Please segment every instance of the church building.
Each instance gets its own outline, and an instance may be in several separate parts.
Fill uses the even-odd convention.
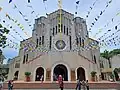
[[[91,72],[93,71],[97,72],[97,76],[101,75],[100,74],[99,57],[100,59],[100,50],[98,41],[89,38],[89,34],[87,29],[86,20],[80,17],[76,17],[72,14],[62,9],[58,9],[58,10],[48,14],[47,17],[43,16],[39,18],[35,19],[35,21],[34,28],[32,32],[32,37],[29,38],[25,40],[20,42],[20,48],[18,56],[14,58],[13,59],[10,63],[9,68],[9,73],[8,78],[9,80],[14,78],[15,76],[19,80],[25,80],[25,72],[31,72],[31,81],[40,81],[41,76],[43,75],[44,82],[45,81],[53,81],[55,80],[54,76],[62,75],[64,79],[64,81],[76,81],[80,76],[80,80],[91,80]],[[61,11],[61,16],[60,14]]]

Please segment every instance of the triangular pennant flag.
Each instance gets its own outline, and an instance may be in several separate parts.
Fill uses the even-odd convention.
[[[100,15],[102,15],[103,12],[101,11]]]
[[[44,2],[48,0],[43,0],[43,2]]]
[[[115,26],[116,31],[117,30],[117,26]]]
[[[113,0],[110,0],[108,3],[110,4],[112,1]]]
[[[116,15],[116,16],[120,16],[120,12],[119,11]]]
[[[97,18],[94,19],[97,21]]]
[[[33,11],[30,13],[33,14],[35,12]]]
[[[79,1],[76,1],[76,4],[79,4]]]
[[[85,16],[88,17],[88,15]]]
[[[8,17],[8,19],[11,19],[9,15],[7,14],[6,13],[6,17]]]
[[[91,24],[94,25],[94,23]]]
[[[0,8],[0,12],[2,10],[1,6]]]
[[[89,14],[90,14],[89,10],[88,13]]]
[[[107,31],[112,31],[110,29]]]
[[[13,2],[11,1],[13,0],[9,0],[9,3]]]
[[[92,10],[92,7],[89,8]]]
[[[30,0],[28,0],[28,3],[30,3]]]
[[[115,18],[112,18],[112,23],[114,19]]]

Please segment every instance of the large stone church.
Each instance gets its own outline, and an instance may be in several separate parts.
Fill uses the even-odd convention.
[[[15,76],[19,80],[25,80],[25,76],[24,73],[27,72],[31,72],[31,76],[30,76],[32,81],[40,81],[40,78],[43,74],[44,80],[45,81],[54,81],[54,76],[62,75],[64,79],[64,81],[76,81],[76,80],[79,76],[81,80],[91,80],[91,74],[89,74],[93,71],[96,71],[98,77],[100,74],[99,60],[100,54],[100,50],[98,41],[89,38],[89,36],[85,19],[84,19],[80,17],[76,17],[72,14],[64,10],[63,10],[59,9],[59,10],[53,12],[47,15],[47,17],[43,16],[39,18],[35,19],[34,29],[33,29],[32,33],[32,37],[29,38],[25,40],[20,42],[20,48],[18,56],[14,58],[13,59],[10,63],[9,68],[9,73],[8,78],[9,80],[14,78]],[[61,24],[59,24],[59,22],[60,10],[61,10],[62,14],[61,15]],[[59,29],[61,26],[61,30]]]

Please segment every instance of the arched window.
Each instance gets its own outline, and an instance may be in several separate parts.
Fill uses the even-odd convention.
[[[14,74],[14,80],[18,80],[18,77],[19,71],[16,71]]]
[[[40,81],[42,76],[42,81],[44,81],[44,69],[41,67],[40,67],[36,69],[36,77],[35,81]]]
[[[77,70],[77,79],[80,79],[80,81],[84,80],[85,81],[86,80],[85,75],[85,70],[81,67],[80,66]]]

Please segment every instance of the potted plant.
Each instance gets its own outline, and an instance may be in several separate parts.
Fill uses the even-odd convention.
[[[28,83],[30,80],[30,78],[31,72],[25,72],[26,80]]]
[[[94,81],[95,81],[96,73],[98,72],[92,71],[91,74],[91,80]]]

